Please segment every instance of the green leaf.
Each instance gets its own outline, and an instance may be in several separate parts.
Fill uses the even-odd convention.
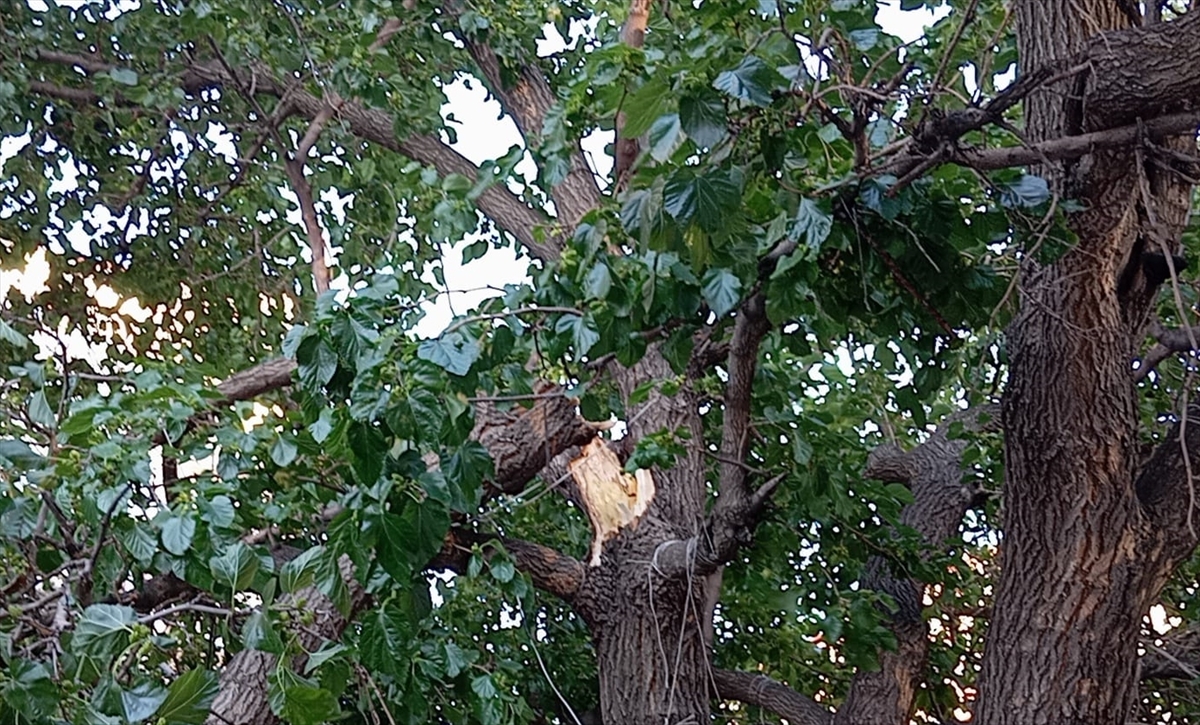
[[[340,557],[333,551],[326,549],[318,561],[314,576],[314,585],[319,591],[330,599],[344,616],[348,616],[350,608],[350,593],[340,563]]]
[[[203,512],[201,519],[219,528],[228,528],[232,526],[236,517],[236,510],[231,499],[224,495],[218,495],[207,501],[201,501]]]
[[[286,663],[280,663],[276,668],[274,673],[269,677],[268,702],[273,712],[282,719],[292,725],[319,725],[329,720],[336,719],[340,711],[337,699],[331,692],[318,686],[315,682],[301,677],[290,669]]]
[[[44,428],[49,429],[55,428],[56,422],[56,416],[54,412],[51,408],[43,391],[39,390],[31,396],[28,408],[29,415],[31,420]]]
[[[348,432],[349,446],[352,455],[351,464],[360,483],[367,486],[374,485],[383,471],[384,459],[387,453],[388,445],[383,432],[375,425],[364,423],[354,423]]]
[[[637,138],[648,132],[653,122],[666,111],[672,95],[665,81],[657,78],[647,83],[627,98],[622,105],[626,118],[621,134],[626,138]]]
[[[792,436],[792,455],[793,459],[798,465],[805,466],[810,462],[813,454],[813,448],[812,444],[798,433]]]
[[[463,192],[471,189],[474,182],[466,176],[456,173],[451,173],[443,178],[442,185],[443,190],[449,192]]]
[[[92,604],[84,610],[76,626],[72,646],[77,652],[90,655],[105,660],[124,647],[132,626],[138,618],[131,607],[106,604]]]
[[[472,365],[479,357],[481,352],[479,346],[474,340],[467,338],[459,332],[454,331],[435,338],[423,341],[418,348],[418,357],[422,359],[436,364],[454,375],[463,376],[468,373]]]
[[[435,394],[425,389],[416,389],[409,394],[407,399],[414,423],[431,439],[436,439],[445,419],[445,410]]]
[[[462,253],[462,264],[465,265],[475,260],[483,257],[487,252],[490,246],[487,240],[481,239],[464,247]]]
[[[413,563],[408,553],[411,535],[402,518],[398,515],[390,513],[383,513],[378,520],[379,533],[377,547],[377,558],[384,570],[397,582],[407,582],[413,572]]]
[[[446,509],[435,502],[428,500],[422,503],[409,502],[400,515],[400,537],[406,544],[406,552],[412,569],[416,570],[425,566],[431,558],[441,550],[446,534],[450,527],[450,518]]]
[[[160,685],[148,682],[144,682],[129,690],[121,691],[122,710],[127,721],[134,723],[144,720],[155,714],[167,696],[167,690]]]
[[[334,351],[326,342],[315,335],[305,336],[297,348],[296,355],[300,380],[303,387],[308,390],[313,391],[318,390],[330,381],[336,372],[338,364],[337,355]]]
[[[328,408],[322,410],[317,420],[308,427],[310,433],[318,444],[324,442],[333,431],[333,411]]]
[[[649,149],[652,157],[656,160],[662,162],[669,158],[684,140],[679,114],[666,114],[658,118],[652,125],[649,131]]]
[[[192,669],[174,680],[168,688],[168,695],[157,711],[156,715],[170,725],[177,723],[185,725],[202,725],[208,716],[211,704],[219,690],[218,679],[212,672],[200,669]]]
[[[158,551],[158,542],[146,526],[140,523],[135,524],[117,535],[126,550],[138,561],[143,564],[147,564],[151,562],[154,556]]]
[[[747,56],[735,69],[720,72],[713,84],[715,88],[737,99],[761,106],[769,105],[773,99],[770,91],[782,84],[783,78],[762,60],[754,56]]]
[[[115,82],[123,85],[130,86],[137,85],[139,77],[137,73],[131,69],[123,68],[113,68],[108,71],[108,76]]]
[[[600,339],[600,335],[591,320],[572,314],[564,314],[556,323],[555,328],[557,332],[563,333],[567,332],[571,333],[573,346],[577,357],[583,357]]]
[[[330,642],[325,642],[318,651],[311,654],[305,664],[304,669],[304,674],[309,674],[318,669],[325,663],[339,658],[342,654],[351,651],[347,646]]]
[[[30,343],[28,338],[5,322],[4,320],[0,319],[0,340],[19,349],[25,349]]]
[[[602,262],[598,262],[592,266],[585,280],[584,289],[588,299],[603,299],[607,297],[611,289],[612,283],[611,275],[608,266]]]
[[[252,583],[260,564],[259,560],[250,547],[239,541],[225,548],[224,553],[210,558],[209,563],[210,572],[216,581],[235,590],[244,590]]]
[[[485,674],[472,679],[471,684],[471,690],[483,700],[489,701],[496,697],[497,693],[495,686],[491,677]]]
[[[512,562],[506,559],[493,560],[489,565],[489,570],[493,578],[502,583],[507,583],[512,581],[515,576],[515,568]]]
[[[817,251],[828,237],[832,228],[832,218],[814,201],[804,197],[800,202],[790,233],[790,238],[795,241],[803,239],[806,246],[813,251]]]
[[[1007,208],[1024,207],[1036,207],[1047,201],[1051,195],[1046,180],[1038,176],[1025,174],[1015,181],[1009,183],[1002,188],[1000,198],[1001,204]]]
[[[22,659],[8,659],[3,685],[0,688],[0,713],[4,710],[4,705],[10,706],[16,715],[11,712],[7,713],[14,723],[31,723],[54,722],[53,713],[58,708],[63,689],[51,676],[45,665]]]
[[[270,455],[273,462],[280,467],[286,467],[294,461],[297,455],[298,451],[296,444],[288,435],[282,435],[277,438],[270,451]]]
[[[702,292],[705,300],[714,314],[719,317],[723,316],[735,307],[740,300],[741,290],[740,280],[733,274],[727,270],[721,269],[711,269],[705,274]]]
[[[284,648],[282,640],[276,631],[269,617],[261,609],[253,613],[245,622],[243,626],[242,637],[243,644],[246,649],[257,650],[279,655],[283,654]]]
[[[478,659],[479,653],[474,650],[464,650],[454,643],[451,642],[444,645],[446,668],[445,673],[447,677],[452,678],[456,677],[474,662]]]
[[[717,97],[706,96],[684,96],[679,101],[679,117],[682,129],[699,147],[712,148],[727,136],[727,120],[724,106]]]
[[[183,555],[190,547],[196,530],[196,521],[190,513],[186,515],[173,515],[166,519],[162,527],[162,542],[165,549],[175,555]]]
[[[313,583],[318,563],[325,550],[324,546],[315,546],[303,551],[297,556],[284,564],[279,573],[280,584],[284,592],[293,593]]]
[[[880,34],[880,29],[875,27],[852,30],[849,34],[850,39],[856,49],[863,52],[868,51],[875,47],[878,42]]]
[[[460,492],[464,508],[473,508],[478,505],[479,497],[483,487],[483,482],[493,476],[494,468],[492,459],[486,448],[476,441],[466,441],[446,462],[444,468],[445,477]]]
[[[735,171],[718,171],[699,176],[687,169],[682,169],[671,176],[664,189],[664,209],[683,226],[695,219],[704,230],[713,231],[719,229],[727,220],[727,215],[738,207],[741,201],[741,176]]]
[[[359,651],[363,664],[370,669],[399,677],[405,667],[400,654],[408,650],[408,640],[403,613],[393,605],[374,608],[363,620],[361,634],[359,640]]]
[[[33,451],[28,444],[18,439],[10,438],[0,439],[0,458],[4,458],[16,464],[31,467],[40,466],[46,459]]]

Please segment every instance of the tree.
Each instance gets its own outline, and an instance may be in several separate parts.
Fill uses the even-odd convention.
[[[792,723],[1014,722],[1110,724],[1199,713],[1194,639],[1196,514],[1195,295],[1185,270],[1199,243],[1189,217],[1197,168],[1200,18],[1183,3],[953,1],[916,42],[902,42],[869,2],[529,3],[194,1],[5,7],[0,16],[0,129],[7,149],[0,240],[11,263],[44,260],[45,288],[4,298],[0,528],[5,609],[0,612],[0,711],[5,721],[102,723],[539,722],[677,723],[781,717]],[[414,332],[430,303],[453,295],[445,277],[450,253],[475,266],[516,255],[529,269],[431,337]],[[522,141],[481,164],[461,154],[446,88],[481,85]],[[580,145],[608,133],[615,168]]]

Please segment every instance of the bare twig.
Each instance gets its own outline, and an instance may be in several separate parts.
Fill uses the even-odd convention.
[[[158,620],[168,618],[183,613],[192,612],[227,617],[235,617],[248,616],[253,613],[253,609],[230,609],[201,604],[195,601],[190,601],[139,617],[138,622],[142,624],[148,624]]]

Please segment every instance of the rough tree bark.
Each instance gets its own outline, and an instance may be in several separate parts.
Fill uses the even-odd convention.
[[[601,713],[604,723],[652,723],[696,721],[708,718],[708,659],[701,632],[699,616],[702,598],[699,576],[664,576],[655,565],[662,543],[699,537],[704,514],[704,462],[698,449],[693,448],[670,469],[653,469],[657,495],[636,527],[626,529],[604,546],[600,567],[591,569],[574,605],[592,630],[599,668]],[[629,412],[629,435],[634,439],[662,429],[685,428],[695,441],[703,439],[697,403],[687,391],[670,398],[656,391]],[[674,375],[667,363],[653,347],[638,365],[617,374],[622,394],[628,399],[634,388],[646,380],[666,380]]]
[[[976,720],[984,725],[1003,723],[1125,723],[1136,698],[1138,626],[1167,574],[1156,523],[1140,503],[1135,487],[1136,399],[1130,361],[1143,333],[1144,313],[1155,286],[1152,280],[1132,287],[1117,284],[1128,264],[1141,266],[1144,240],[1155,237],[1175,249],[1191,189],[1161,180],[1151,189],[1134,149],[1099,151],[1080,161],[1042,169],[1057,194],[1081,200],[1087,209],[1070,215],[1069,223],[1079,243],[1059,260],[1040,268],[1030,260],[1023,271],[1021,308],[1007,336],[1010,365],[1002,416],[1006,445],[1005,509],[1002,569],[985,650]],[[1020,61],[1023,73],[1077,56],[1092,40],[1097,48],[1106,42],[1096,34],[1126,27],[1130,21],[1115,2],[1023,0],[1016,5]],[[1104,77],[1083,73],[1070,87],[1035,91],[1026,101],[1026,136],[1033,144],[1110,125],[1119,118],[1111,104],[1088,103],[1100,87],[1110,99],[1124,81],[1127,92],[1145,92],[1154,75]]]

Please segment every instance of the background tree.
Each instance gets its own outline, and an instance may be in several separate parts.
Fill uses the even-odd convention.
[[[33,261],[0,310],[2,385],[0,708],[4,721],[101,723],[538,722],[676,723],[785,717],[791,723],[939,721],[1101,723],[1194,716],[1196,491],[1195,286],[1182,273],[1197,242],[1189,217],[1197,168],[1200,20],[1184,3],[952,1],[921,39],[902,43],[866,2],[560,3],[193,1],[65,6],[5,2],[0,13],[0,131],[6,136],[0,240],[10,267]],[[462,80],[485,87],[521,140],[481,165],[460,154],[445,89]],[[515,255],[529,264],[525,280],[495,280],[493,295],[430,338],[414,332],[430,303],[449,296],[447,254],[484,266]],[[613,167],[580,144],[611,133]]]

